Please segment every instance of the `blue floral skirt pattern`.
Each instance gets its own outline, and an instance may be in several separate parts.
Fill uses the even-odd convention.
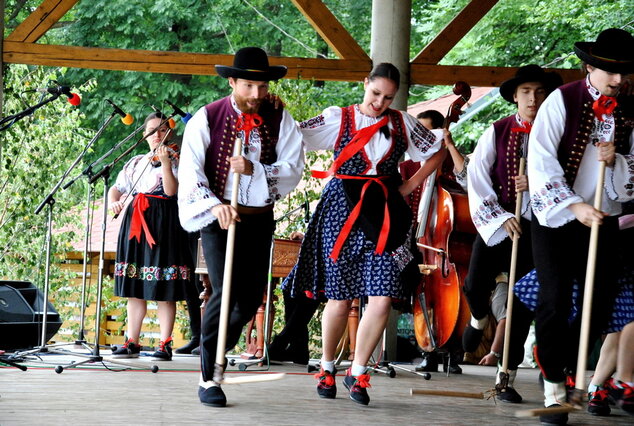
[[[634,321],[634,268],[626,268],[625,272],[618,281],[620,288],[619,292],[615,300],[612,314],[607,329],[603,332],[610,333],[620,331],[628,324]],[[536,270],[534,269],[520,279],[514,286],[514,293],[524,305],[534,312],[537,306],[539,287]],[[579,302],[579,285],[574,281],[572,297],[573,301],[569,321],[572,322],[576,317],[580,309]]]
[[[350,212],[341,180],[333,178],[326,186],[309,224],[301,248],[297,264],[282,284],[282,288],[290,291],[293,297],[303,292],[314,298],[323,295],[328,299],[349,300],[363,296],[385,296],[400,298],[403,292],[400,276],[402,270],[413,257],[407,243],[409,236],[403,245],[393,252],[385,252],[379,255],[374,253],[376,244],[368,240],[358,226],[354,226],[344,244],[336,262],[329,257],[340,231]]]

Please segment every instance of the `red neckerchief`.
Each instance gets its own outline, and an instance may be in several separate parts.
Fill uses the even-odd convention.
[[[604,121],[604,115],[611,115],[618,104],[615,97],[611,97],[603,95],[599,95],[601,96],[596,100],[594,102],[592,107],[596,117],[600,121]]]
[[[262,118],[259,114],[255,113],[251,114],[242,113],[238,118],[236,125],[236,129],[239,131],[244,131],[245,135],[244,139],[244,145],[247,146],[249,145],[249,137],[251,130],[255,128],[260,126],[263,122]]]
[[[532,129],[532,123],[531,123],[527,121],[522,121],[522,127],[514,127],[510,130],[513,132],[523,133],[530,134],[530,133]]]

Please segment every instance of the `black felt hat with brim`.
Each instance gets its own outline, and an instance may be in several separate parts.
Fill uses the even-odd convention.
[[[288,69],[284,66],[270,66],[266,52],[260,48],[256,47],[246,47],[237,51],[234,57],[233,66],[215,65],[215,69],[219,75],[225,78],[231,77],[257,81],[268,81],[277,80],[285,76]]]
[[[514,77],[503,82],[500,87],[500,95],[506,100],[511,103],[515,103],[514,98],[515,91],[519,85],[530,82],[537,82],[543,84],[548,94],[551,92],[563,83],[561,76],[555,72],[546,72],[544,69],[537,65],[531,64],[519,68]]]
[[[576,55],[584,62],[592,66],[608,72],[624,74],[629,74],[634,73],[634,37],[627,31],[616,28],[610,28],[601,32],[597,37],[596,42],[579,42],[575,43],[574,48]]]

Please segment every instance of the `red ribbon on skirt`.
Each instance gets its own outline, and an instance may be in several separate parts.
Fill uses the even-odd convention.
[[[144,212],[149,208],[149,202],[148,197],[163,199],[168,199],[165,197],[140,193],[134,196],[132,217],[130,225],[129,240],[135,238],[139,243],[140,241],[142,229],[147,242],[151,250],[156,242],[152,236],[144,216]]]

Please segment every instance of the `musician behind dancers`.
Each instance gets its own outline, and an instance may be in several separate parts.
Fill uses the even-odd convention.
[[[517,276],[522,276],[533,268],[531,251],[530,226],[531,214],[529,204],[527,177],[519,174],[520,158],[526,155],[528,137],[537,112],[547,95],[562,82],[558,74],[546,72],[537,65],[528,65],[518,69],[514,77],[502,83],[500,93],[505,100],[517,105],[517,112],[494,123],[480,137],[470,162],[467,177],[469,192],[469,206],[472,220],[478,232],[473,246],[468,273],[465,281],[464,290],[471,312],[471,319],[463,334],[463,348],[465,352],[474,352],[478,347],[489,319],[489,302],[496,283],[496,277],[500,272],[509,270],[511,258],[512,239],[515,234],[521,235],[517,260]],[[521,402],[522,398],[512,386],[517,371],[516,366],[509,374],[509,385],[504,392],[498,392],[497,398],[507,402]],[[525,193],[522,201],[520,222],[515,217],[516,196],[519,192]],[[523,350],[524,339],[513,336],[511,352]]]
[[[537,360],[545,380],[545,407],[562,405],[566,400],[566,370],[573,372],[576,368],[580,331],[580,317],[570,325],[568,319],[571,304],[572,282],[576,278],[583,288],[588,254],[590,230],[593,220],[601,223],[598,239],[589,343],[596,339],[607,322],[617,287],[618,259],[616,248],[618,225],[616,216],[622,212],[621,203],[634,198],[634,134],[632,130],[633,107],[631,97],[619,96],[629,74],[634,72],[634,38],[628,31],[612,28],[601,32],[595,42],[575,42],[575,53],[582,60],[586,78],[562,86],[548,97],[540,109],[531,132],[528,153],[528,175],[533,213],[537,219],[532,222],[533,253],[540,286],[536,316]],[[601,160],[607,165],[600,209],[593,207]],[[542,422],[564,425],[567,421],[567,413],[542,415]]]
[[[160,332],[160,344],[153,357],[158,360],[172,360],[172,335],[176,311],[176,301],[184,300],[193,268],[193,262],[188,250],[188,236],[179,223],[176,197],[178,185],[177,176],[178,159],[175,146],[168,148],[164,142],[169,142],[172,132],[161,113],[152,113],[146,118],[144,131],[150,150],[148,154],[136,156],[126,163],[108,194],[110,209],[115,214],[119,214],[124,206],[123,194],[133,194],[134,200],[128,205],[119,234],[115,267],[115,296],[127,297],[127,339],[121,347],[113,348],[113,357],[120,358],[139,357],[141,346],[139,341],[143,320],[146,314],[148,300],[157,301]]]
[[[229,325],[227,332],[227,348],[233,348],[237,344],[243,327],[254,315],[261,304],[267,280],[271,242],[274,229],[273,204],[291,191],[299,182],[303,168],[302,136],[291,115],[281,107],[277,109],[267,99],[269,81],[282,78],[287,71],[285,66],[270,66],[265,51],[256,47],[245,47],[236,52],[232,66],[215,65],[218,74],[227,79],[232,91],[231,95],[202,107],[187,124],[183,139],[179,195],[180,218],[184,228],[191,232],[200,230],[204,254],[214,295],[208,302],[203,318],[201,344],[201,379],[199,385],[199,397],[202,404],[223,408],[226,404],[226,397],[219,385],[213,381],[222,294],[223,274],[228,228],[233,222],[236,226]],[[230,204],[234,171],[240,174],[237,211]],[[244,142],[240,155],[233,156],[234,142],[239,136]]]

